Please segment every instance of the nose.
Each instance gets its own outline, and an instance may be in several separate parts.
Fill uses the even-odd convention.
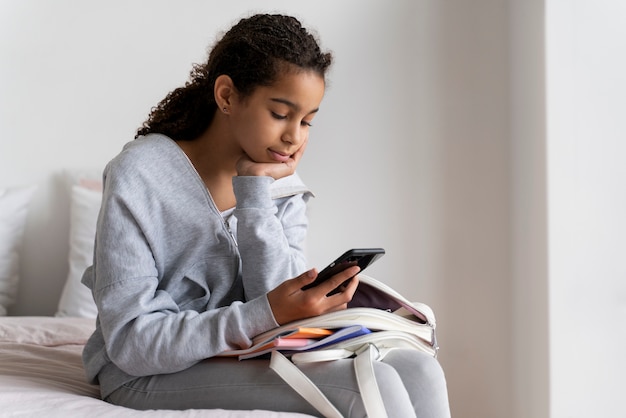
[[[299,123],[291,123],[285,131],[282,136],[282,141],[293,145],[299,145],[306,139],[306,135],[305,128]]]

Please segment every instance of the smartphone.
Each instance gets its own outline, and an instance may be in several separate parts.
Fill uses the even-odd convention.
[[[349,267],[357,265],[360,267],[360,272],[377,260],[385,254],[385,250],[381,248],[361,248],[357,249],[352,249],[347,251],[330,264],[319,273],[315,281],[303,287],[302,290],[306,290],[316,286]],[[328,294],[331,295],[340,292],[342,287],[352,279],[350,278]]]

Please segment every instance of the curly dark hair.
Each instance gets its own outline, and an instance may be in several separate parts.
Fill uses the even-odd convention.
[[[332,61],[331,52],[322,52],[315,37],[304,28],[295,17],[280,15],[258,14],[241,20],[234,26],[215,44],[208,57],[208,62],[194,65],[187,83],[169,93],[157,106],[152,109],[148,118],[138,130],[135,138],[151,133],[161,133],[175,140],[193,140],[200,136],[209,126],[217,108],[214,96],[214,85],[218,76],[227,75],[231,78],[239,94],[244,98],[252,94],[257,86],[271,86],[283,72],[295,66],[300,69],[314,71],[323,78]]]

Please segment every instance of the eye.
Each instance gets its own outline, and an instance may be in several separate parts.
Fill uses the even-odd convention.
[[[312,123],[304,120],[300,122],[302,126],[311,127],[312,125]]]
[[[282,115],[272,111],[271,113],[272,117],[278,120],[283,120],[287,118],[287,116],[286,115]]]

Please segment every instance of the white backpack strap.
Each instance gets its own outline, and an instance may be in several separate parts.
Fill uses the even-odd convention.
[[[351,350],[340,349],[307,352],[294,354],[292,358],[293,363],[278,351],[272,351],[270,366],[278,375],[321,413],[326,417],[341,417],[341,415],[328,399],[323,395],[319,389],[294,363],[299,364],[340,359],[349,357],[354,354]],[[373,362],[381,359],[389,350],[385,350],[381,354],[374,344],[366,344],[359,350],[354,361],[354,367],[359,388],[366,412],[368,417],[388,418],[373,369]]]
[[[312,381],[294,364],[278,351],[273,351],[271,355],[270,366],[275,372],[299,394],[321,413],[325,418],[344,418],[341,414]],[[374,415],[369,416],[374,417]]]
[[[292,355],[291,360],[294,364],[301,364],[325,361],[328,361],[341,359],[348,358],[354,355],[354,352],[349,350],[343,349],[331,349],[305,352],[297,353]]]
[[[359,388],[366,412],[368,417],[387,418],[387,415],[373,369],[373,362],[379,359],[379,352],[373,344],[368,344],[357,355],[354,361],[354,367]]]

